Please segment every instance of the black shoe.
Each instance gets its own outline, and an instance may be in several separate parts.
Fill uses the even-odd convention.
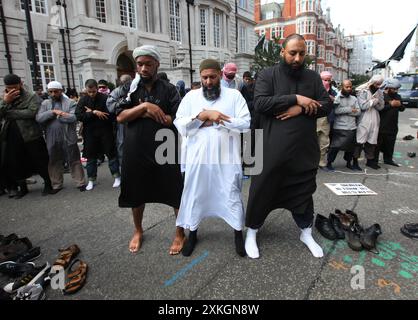
[[[399,167],[401,166],[392,160],[388,161],[384,161],[385,164],[397,167]]]
[[[22,190],[23,189],[19,190],[14,198],[18,200],[19,199],[23,198],[27,193],[28,195],[28,189],[24,189]]]
[[[16,189],[10,189],[12,190],[8,190],[8,196],[9,198],[13,198],[17,196],[18,192],[18,190]]]
[[[0,247],[10,244],[11,242],[18,239],[18,237],[15,233],[11,234],[5,237],[2,237],[0,240]]]
[[[330,221],[325,217],[323,215],[317,214],[317,216],[315,222],[315,226],[322,236],[330,240],[334,240],[337,239],[337,235]]]
[[[377,170],[381,168],[377,163],[371,160],[367,160],[366,165],[367,166],[375,170]]]
[[[185,244],[182,249],[182,255],[187,257],[191,255],[194,249],[197,242],[197,230],[193,231],[191,231],[189,232],[189,236]]]
[[[42,192],[42,196],[47,196],[49,193],[50,195],[53,190],[52,186],[48,185],[45,185],[43,190]]]
[[[348,245],[352,250],[357,251],[361,251],[363,248],[362,244],[360,241],[360,236],[362,229],[360,225],[354,223],[350,228],[347,233],[347,241]]]
[[[234,230],[234,236],[236,252],[239,256],[244,257],[246,256],[246,254],[243,237],[242,231],[240,231]]]
[[[404,137],[403,140],[408,141],[416,139],[412,136],[412,135],[408,135]]]
[[[17,263],[12,261],[8,261],[0,264],[0,273],[1,273],[14,278],[22,276],[23,274],[31,271],[35,268],[35,264],[30,262],[28,263]]]
[[[52,195],[56,194],[62,190],[64,188],[59,188],[57,189],[50,189],[52,190],[48,193]]]
[[[409,238],[416,239],[418,239],[418,224],[406,224],[400,230],[403,235]]]
[[[381,226],[379,224],[375,224],[370,227],[361,231],[360,236],[360,241],[363,247],[367,250],[372,250],[376,248],[376,245],[378,236],[382,234]]]
[[[4,290],[8,293],[14,293],[20,288],[24,286],[32,284],[39,280],[43,277],[45,278],[48,274],[51,268],[48,262],[42,266],[38,267],[34,267],[31,271],[27,272],[14,282],[12,283],[7,284],[4,288]]]
[[[363,170],[358,164],[354,164],[352,167],[353,170],[358,171],[363,171]]]
[[[340,220],[336,215],[331,213],[329,216],[329,220],[336,234],[337,239],[345,239],[345,235],[342,224],[341,224]]]
[[[81,192],[85,192],[86,190],[86,185],[81,186],[77,187],[77,189]]]
[[[30,261],[32,261],[40,257],[41,253],[41,251],[40,247],[33,247],[26,252],[17,257],[17,258],[15,261],[15,262],[20,263],[24,263]]]
[[[354,158],[353,161],[353,167],[352,165],[353,170],[358,171],[363,171],[363,169],[359,166],[358,161],[358,159]]]

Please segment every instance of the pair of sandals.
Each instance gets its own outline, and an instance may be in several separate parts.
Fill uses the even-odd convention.
[[[64,295],[73,294],[77,292],[83,287],[86,282],[88,267],[86,263],[79,259],[74,259],[80,252],[80,248],[75,244],[65,249],[60,249],[60,255],[54,263],[54,267],[61,267],[64,269],[68,269],[66,278],[65,287],[62,291]]]

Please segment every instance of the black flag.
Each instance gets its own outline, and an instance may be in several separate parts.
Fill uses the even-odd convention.
[[[256,53],[258,50],[262,50],[264,47],[265,38],[265,34],[263,34],[259,39],[257,44],[255,48]]]
[[[415,27],[411,32],[405,39],[397,48],[391,56],[390,58],[385,61],[379,63],[375,65],[372,69],[367,71],[366,73],[378,69],[386,68],[390,61],[392,60],[399,61],[403,59],[405,52],[406,48],[411,40],[414,34],[417,27],[416,25]]]

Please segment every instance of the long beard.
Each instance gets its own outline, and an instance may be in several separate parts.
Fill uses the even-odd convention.
[[[351,92],[347,92],[343,90],[342,89],[341,94],[345,97],[349,97],[351,94]]]
[[[281,64],[283,71],[290,77],[296,79],[300,79],[305,68],[306,64],[305,62],[300,66],[298,68],[294,68],[283,60],[282,60],[280,64]]]
[[[219,83],[218,85],[214,86],[211,88],[210,89],[205,86],[202,86],[204,98],[209,101],[213,101],[217,100],[220,96],[221,92],[221,87]]]

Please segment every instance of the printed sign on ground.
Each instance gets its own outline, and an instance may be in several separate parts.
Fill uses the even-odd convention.
[[[326,186],[337,195],[342,196],[362,196],[377,195],[377,193],[360,183],[325,183],[325,187]]]

